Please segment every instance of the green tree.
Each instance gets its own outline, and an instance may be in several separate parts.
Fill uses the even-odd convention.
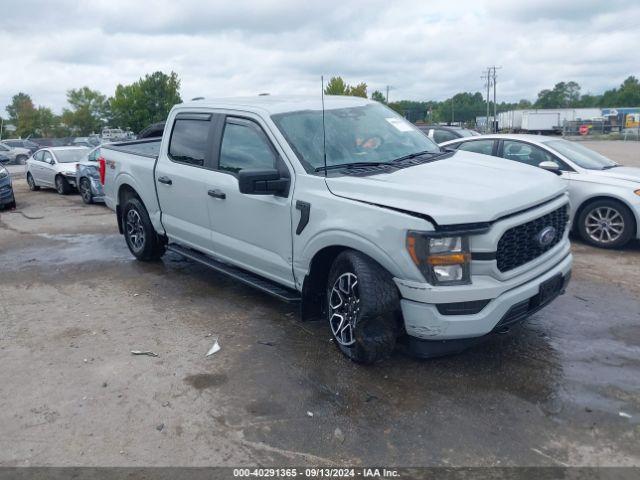
[[[349,89],[350,88],[339,75],[336,77],[332,77],[327,84],[324,91],[325,95],[348,95]]]
[[[150,124],[165,120],[171,108],[176,104],[182,102],[179,92],[180,82],[177,74],[173,72],[169,75],[159,71],[144,77],[130,85],[118,85],[115,92],[114,96],[109,99],[109,105],[111,113],[111,121],[113,125],[123,128],[131,128],[134,132],[138,132]]]
[[[367,91],[367,85],[365,82],[361,82],[355,86],[349,86],[347,91],[347,95],[365,98],[368,98]]]
[[[36,123],[35,134],[39,137],[47,137],[56,136],[59,132],[60,122],[60,118],[55,115],[48,107],[39,106],[36,112]]]
[[[578,106],[580,101],[580,94],[581,86],[576,82],[571,81],[567,82],[560,82],[556,84],[552,90],[546,89],[543,90],[538,93],[538,97],[534,105],[537,108],[568,108]]]
[[[67,91],[67,100],[72,109],[64,109],[62,116],[64,122],[71,130],[79,135],[86,135],[99,132],[106,123],[108,115],[108,103],[106,97],[97,91],[85,86],[78,89],[72,89]]]
[[[605,91],[602,97],[602,107],[635,107],[640,106],[640,83],[637,78],[633,76],[629,76],[620,86],[619,88]]]
[[[386,99],[383,93],[377,90],[371,94],[371,99],[380,103],[386,104]]]
[[[6,108],[6,110],[9,115],[9,121],[16,128],[15,135],[22,138],[35,133],[37,118],[37,113],[30,95],[20,92],[12,97],[12,101]]]

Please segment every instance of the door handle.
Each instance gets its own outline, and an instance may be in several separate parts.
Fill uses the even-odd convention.
[[[158,182],[164,184],[168,185],[172,185],[172,181],[169,177],[163,176],[157,178]]]
[[[212,190],[208,190],[208,195],[212,197],[222,199],[226,199],[226,194],[220,190],[216,189]]]

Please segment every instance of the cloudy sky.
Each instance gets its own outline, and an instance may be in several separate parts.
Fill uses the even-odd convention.
[[[223,1],[171,0],[150,2],[117,0],[66,1],[62,0],[0,0],[0,115],[13,94],[22,91],[30,94],[36,104],[48,106],[59,112],[65,105],[65,91],[86,85],[110,96],[118,83],[129,83],[154,70],[176,71],[182,80],[182,98],[246,95],[319,92],[320,75],[342,75],[349,83],[366,82],[370,91],[391,85],[390,99],[444,99],[459,91],[482,91],[481,71],[489,65],[500,65],[498,84],[499,100],[535,99],[537,91],[563,80],[577,80],[586,92],[597,93],[620,84],[629,74],[640,76],[640,3],[636,0],[526,0],[465,1],[343,0],[304,1],[296,0],[243,0]]]

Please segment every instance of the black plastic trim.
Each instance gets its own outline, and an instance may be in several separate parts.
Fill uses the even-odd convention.
[[[296,229],[296,235],[300,235],[309,222],[311,204],[303,201],[297,200],[296,203],[296,209],[300,210],[301,216],[298,225]]]

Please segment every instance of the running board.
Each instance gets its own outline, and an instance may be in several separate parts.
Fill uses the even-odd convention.
[[[289,303],[298,303],[302,300],[299,292],[280,285],[270,280],[264,278],[240,268],[224,263],[190,248],[186,248],[176,244],[168,244],[167,249],[201,264],[241,282]]]

